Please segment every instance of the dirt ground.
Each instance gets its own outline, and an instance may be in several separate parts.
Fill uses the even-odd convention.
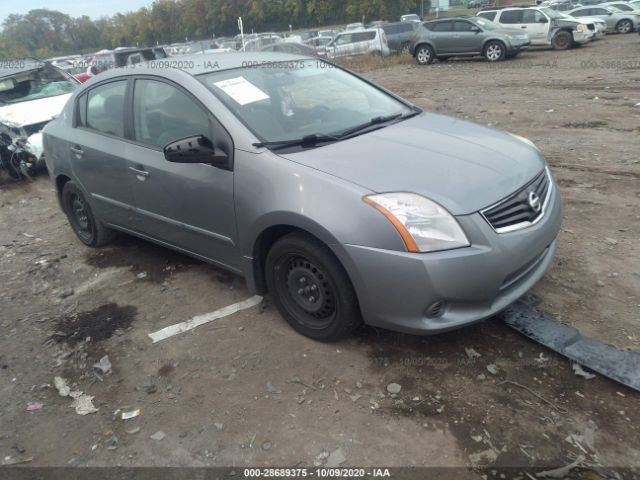
[[[148,333],[250,297],[241,279],[187,257],[127,236],[100,251],[82,247],[55,202],[53,188],[46,177],[34,181],[0,186],[0,326],[0,460],[38,466],[311,466],[315,465],[448,466],[491,465],[490,477],[504,467],[548,467],[565,465],[583,456],[583,467],[640,467],[640,394],[601,377],[588,380],[575,375],[568,361],[493,320],[448,334],[423,339],[364,327],[352,340],[323,345],[297,335],[267,302],[154,345]],[[639,35],[614,36],[568,52],[534,51],[495,66],[480,60],[454,60],[426,67],[402,64],[367,71],[365,75],[423,107],[501,128],[532,139],[546,156],[559,182],[564,202],[564,222],[554,267],[533,291],[543,300],[540,308],[592,337],[633,350],[640,346],[640,54]],[[53,386],[55,375],[65,378],[72,386],[93,397],[98,412],[81,417]],[[113,373],[97,376],[91,366],[107,354]],[[140,416],[122,421],[120,412],[140,409]],[[386,392],[390,382],[403,387],[396,396]],[[43,408],[29,413],[28,404],[42,402]],[[467,348],[482,355],[469,359]],[[486,370],[492,364],[499,368],[495,375]],[[160,430],[162,440],[149,438]]]

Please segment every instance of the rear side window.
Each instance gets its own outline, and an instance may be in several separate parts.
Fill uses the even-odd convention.
[[[134,96],[134,140],[152,146],[163,147],[172,141],[191,136],[200,135],[209,136],[209,118],[207,113],[189,96],[177,88],[166,83],[153,80],[140,79],[135,81]]]
[[[499,22],[505,24],[517,24],[522,23],[523,12],[519,10],[512,10],[510,11],[503,11],[500,17]]]
[[[493,11],[495,12],[481,12],[477,15],[479,16],[492,21],[495,19],[497,12]]]
[[[359,42],[368,41],[374,39],[376,35],[376,32],[372,31],[368,31],[366,32],[358,32],[354,34],[353,35],[353,42]]]
[[[90,90],[88,94],[86,113],[86,127],[107,134],[124,137],[124,112],[125,98],[127,86],[127,80],[121,80],[112,82],[98,86]]]
[[[453,22],[449,21],[442,21],[444,22],[439,22],[433,25],[432,30],[436,32],[449,32],[453,31]]]
[[[610,12],[609,11],[601,8],[594,8],[590,9],[588,14],[595,15],[606,15]],[[585,11],[579,11],[579,14],[582,15],[587,15],[583,12]]]
[[[335,42],[336,45],[341,45],[348,44],[353,42],[352,38],[353,34],[346,34],[338,36]]]

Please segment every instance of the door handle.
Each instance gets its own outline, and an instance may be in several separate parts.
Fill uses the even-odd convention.
[[[526,29],[528,27],[526,26],[521,26],[522,29]]]
[[[80,147],[76,145],[77,146],[70,147],[70,151],[78,158],[82,158],[84,154],[84,152]]]
[[[135,173],[137,177],[144,177],[138,179],[143,180],[146,178],[150,176],[149,172],[143,169],[139,169],[132,167],[128,167],[129,169],[130,170]]]

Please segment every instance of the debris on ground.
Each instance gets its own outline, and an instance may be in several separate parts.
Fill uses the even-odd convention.
[[[331,468],[338,467],[346,461],[346,457],[340,447],[329,454],[327,458],[325,466]]]
[[[28,457],[22,456],[14,457],[8,456],[3,458],[1,463],[0,464],[3,466],[16,465],[26,463],[33,461],[33,457]]]
[[[55,377],[54,380],[54,385],[58,392],[60,396],[64,397],[68,397],[70,394],[71,390],[66,381],[66,380],[60,377]]]
[[[585,371],[581,365],[577,363],[573,363],[572,368],[576,376],[578,376],[582,377],[586,379],[592,379],[596,377],[596,375]]]
[[[101,358],[99,362],[93,365],[93,368],[97,370],[103,374],[106,375],[110,374],[112,371],[112,366],[110,361],[108,355],[106,355]]]
[[[87,395],[80,391],[75,391],[70,393],[70,396],[74,399],[71,405],[71,407],[75,408],[76,413],[80,415],[85,415],[98,412],[99,410],[93,405],[93,401],[94,397]]]
[[[36,403],[29,403],[26,408],[27,409],[25,410],[30,412],[42,410],[44,406],[44,404],[39,402],[34,402]]]
[[[261,447],[263,451],[267,451],[271,450],[272,446],[272,443],[268,441],[264,441],[266,442],[263,442]]]
[[[282,392],[278,389],[269,381],[268,383],[267,381],[266,387],[267,391],[272,394],[279,394]]]
[[[124,412],[121,413],[121,418],[122,420],[126,420],[134,418],[140,415],[141,411],[140,409],[135,409],[135,410]]]
[[[468,358],[471,359],[477,358],[481,357],[481,354],[474,349],[472,348],[465,348],[465,352]]]
[[[329,452],[325,450],[322,450],[316,457],[314,460],[314,466],[319,467],[323,465],[329,456]]]
[[[396,383],[389,383],[386,388],[388,393],[393,394],[391,395],[396,395],[400,393],[402,386]]]
[[[497,375],[499,373],[499,369],[497,365],[493,364],[490,364],[486,366],[487,371],[493,375]]]
[[[126,430],[126,433],[129,435],[134,435],[140,432],[141,428],[139,427],[134,427],[134,428]]]
[[[498,455],[494,449],[488,449],[483,451],[471,454],[468,457],[470,461],[473,466],[484,466],[492,464],[496,462]]]
[[[534,340],[591,370],[636,390],[640,392],[640,351],[619,349],[615,347],[584,336],[576,329],[540,312],[521,302],[517,302],[506,309],[499,316],[507,325]]]
[[[93,396],[86,395],[81,391],[71,391],[66,380],[61,377],[54,377],[54,384],[60,396],[65,397],[71,397],[73,400],[71,407],[75,408],[77,414],[81,415],[85,415],[98,412],[99,411],[93,404]]]
[[[150,439],[157,441],[162,441],[165,437],[166,439],[166,435],[165,433],[161,431],[158,431],[156,432],[150,436]]]
[[[571,470],[579,466],[584,462],[585,458],[584,456],[579,456],[575,461],[565,466],[555,469],[539,472],[535,475],[540,478],[552,478],[565,479],[570,474]]]

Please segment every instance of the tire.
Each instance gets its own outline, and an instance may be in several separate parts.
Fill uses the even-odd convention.
[[[486,44],[484,49],[483,56],[490,62],[495,62],[504,60],[506,56],[506,50],[505,46],[502,42],[496,41],[491,41]]]
[[[427,65],[432,63],[435,59],[435,55],[432,48],[428,45],[421,45],[416,48],[415,55],[416,62],[420,65]]]
[[[356,294],[345,270],[327,246],[311,236],[301,233],[291,233],[278,240],[269,251],[266,260],[266,281],[268,289],[278,310],[291,327],[303,335],[312,339],[327,342],[335,341],[349,336],[362,321]]]
[[[94,216],[90,206],[81,190],[72,181],[68,181],[63,188],[61,198],[62,207],[76,236],[86,245],[92,247],[99,247],[107,244],[112,241],[115,236],[115,232],[105,226],[98,220]]]
[[[573,38],[570,32],[566,31],[558,31],[551,40],[551,44],[554,50],[567,50],[572,46],[573,42]]]
[[[632,33],[634,29],[633,30],[633,25],[631,21],[627,19],[622,19],[624,20],[621,20],[617,23],[615,28],[617,33],[622,34]]]

